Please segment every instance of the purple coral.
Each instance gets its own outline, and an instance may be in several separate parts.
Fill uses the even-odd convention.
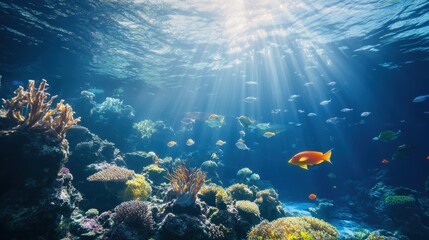
[[[59,174],[65,175],[70,174],[70,172],[69,168],[65,167],[62,167],[59,172]]]
[[[103,229],[103,227],[94,219],[88,218],[84,218],[81,223],[82,228],[93,231],[97,232],[101,232]]]

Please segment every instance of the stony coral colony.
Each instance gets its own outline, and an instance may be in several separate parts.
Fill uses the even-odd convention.
[[[0,221],[1,228],[6,238],[23,239],[177,239],[338,239],[338,232],[333,226],[322,220],[309,217],[288,217],[274,188],[259,188],[256,183],[260,176],[247,178],[250,168],[239,172],[238,176],[243,179],[225,189],[216,172],[217,164],[203,164],[206,171],[196,168],[191,168],[168,157],[161,159],[154,153],[137,152],[132,154],[121,155],[113,144],[101,139],[83,126],[75,126],[81,118],[73,118],[73,108],[61,100],[54,109],[50,108],[57,96],[50,97],[46,91],[47,83],[44,79],[37,88],[31,79],[27,89],[20,87],[15,91],[16,96],[8,100],[3,99],[4,108],[0,114],[0,139],[2,167],[12,174],[2,171],[0,176],[3,183],[14,178],[13,184],[0,186],[1,195],[10,197],[2,199],[0,218],[7,221]],[[97,209],[81,210],[89,206],[97,207],[106,211],[99,213]],[[11,160],[12,155],[15,164],[5,165],[5,161]],[[66,142],[65,135],[69,129],[71,135]],[[22,166],[32,166],[24,171]],[[65,167],[66,160],[70,160],[69,164]],[[19,154],[13,154],[18,148]]]

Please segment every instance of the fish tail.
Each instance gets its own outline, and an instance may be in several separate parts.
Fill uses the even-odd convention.
[[[329,150],[325,153],[323,155],[323,160],[328,161],[326,162],[332,163],[330,159],[331,157],[332,151],[331,153],[332,149]]]

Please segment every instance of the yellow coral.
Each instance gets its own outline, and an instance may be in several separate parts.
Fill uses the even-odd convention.
[[[325,240],[338,239],[338,231],[331,225],[319,219],[311,217],[288,217],[284,218],[280,218],[271,222],[265,221],[256,226],[249,232],[248,236],[250,240],[263,239],[300,239],[304,240],[313,239],[317,240],[321,239]]]
[[[151,193],[152,189],[149,183],[145,180],[144,176],[140,174],[136,174],[134,178],[126,182],[126,188],[120,193],[120,197],[124,200],[126,201],[131,200],[138,200],[145,201]]]

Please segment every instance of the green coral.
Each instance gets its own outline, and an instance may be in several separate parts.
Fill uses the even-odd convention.
[[[253,193],[246,184],[232,184],[227,190],[228,194],[230,195],[232,199],[237,200],[253,200],[254,198]]]
[[[145,180],[144,176],[140,174],[136,174],[134,178],[126,182],[126,188],[120,193],[120,197],[124,200],[126,201],[131,200],[139,200],[143,201],[147,200],[152,191],[152,189],[149,183]]]
[[[410,196],[402,195],[390,195],[392,196],[387,196],[384,201],[385,205],[390,208],[393,207],[400,207],[414,205],[416,202],[415,198]]]
[[[327,223],[322,220],[315,218],[305,216],[307,217],[290,217],[280,218],[270,222],[266,220],[263,221],[258,225],[252,228],[248,235],[248,239],[253,240],[257,240],[262,239],[266,240],[283,239],[292,240],[290,239],[306,240],[310,239],[319,240],[325,240],[338,239],[338,231],[331,225]]]

